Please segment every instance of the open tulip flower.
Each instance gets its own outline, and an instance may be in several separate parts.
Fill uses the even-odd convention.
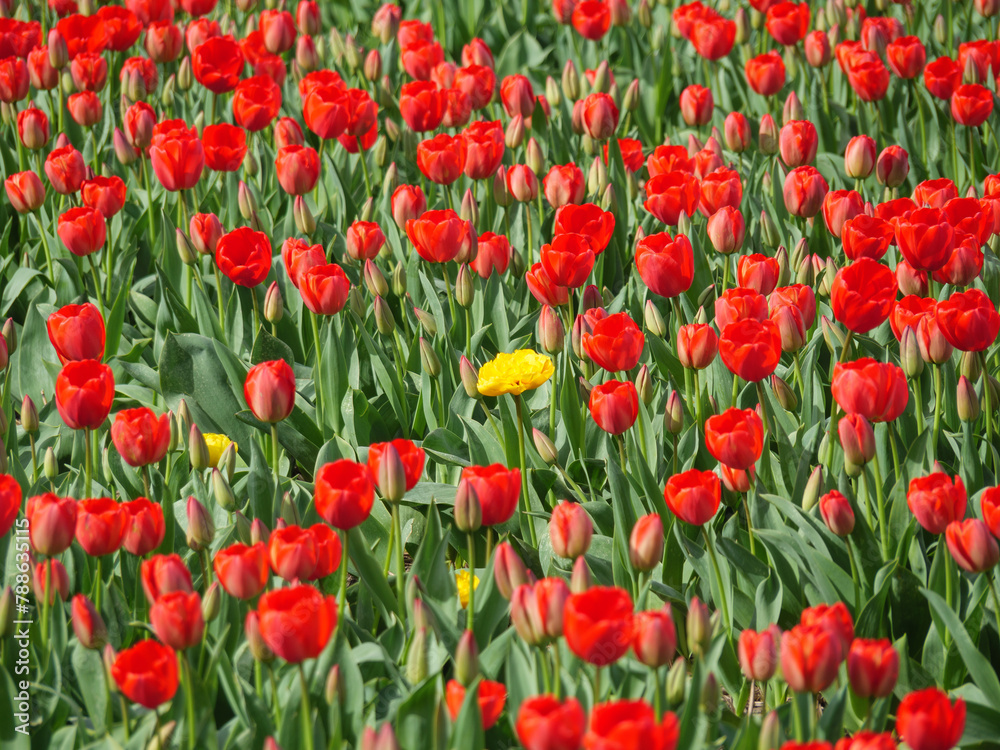
[[[975,750],[997,746],[1000,703],[1000,147],[995,90],[1000,76],[1000,0],[861,2],[842,0],[554,0],[543,2],[324,3],[319,0],[0,0],[0,227],[0,659],[11,678],[0,747],[30,735],[32,746],[406,750]]]

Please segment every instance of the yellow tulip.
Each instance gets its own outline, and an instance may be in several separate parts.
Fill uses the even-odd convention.
[[[554,365],[550,358],[529,349],[522,349],[511,353],[499,353],[497,357],[483,365],[479,372],[477,385],[480,393],[485,396],[498,396],[505,393],[516,395],[538,388],[554,374]]]

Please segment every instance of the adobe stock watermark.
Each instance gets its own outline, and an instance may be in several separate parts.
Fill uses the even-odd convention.
[[[30,674],[31,664],[30,631],[33,623],[32,608],[28,599],[31,581],[31,562],[29,552],[29,522],[27,518],[19,518],[15,524],[14,541],[16,556],[16,568],[15,583],[13,587],[16,616],[12,641],[16,644],[14,664],[14,674],[15,690],[12,705],[16,731],[25,735],[30,733],[31,713]]]

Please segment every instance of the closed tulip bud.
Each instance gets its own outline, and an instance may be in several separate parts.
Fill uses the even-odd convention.
[[[462,479],[459,483],[455,496],[454,513],[455,524],[459,531],[469,533],[477,531],[482,526],[482,508],[475,490],[468,481]]]
[[[186,540],[189,547],[196,551],[208,548],[214,538],[215,528],[211,515],[201,503],[193,496],[188,496],[186,509],[188,525]]]
[[[821,318],[821,329],[827,346],[831,352],[839,354],[845,343],[845,335],[838,325],[832,321],[824,314]]]
[[[190,426],[188,445],[189,457],[192,468],[196,470],[201,470],[210,467],[210,459],[208,447],[204,437],[197,425],[193,424]]]
[[[991,406],[991,411],[995,413],[1000,403],[1000,383],[994,378],[992,376],[986,375],[983,388],[990,387],[989,396],[989,403]]]
[[[213,493],[216,503],[221,507],[228,512],[234,511],[237,507],[234,495],[232,490],[222,473],[217,467],[212,470],[212,481]]]
[[[673,435],[679,435],[683,428],[684,418],[683,402],[679,393],[677,390],[671,392],[667,399],[664,417],[665,430]]]
[[[602,159],[596,157],[592,163],[588,173],[588,192],[592,195],[598,195],[602,194],[608,184],[608,178],[607,169]]]
[[[593,583],[591,574],[585,556],[580,555],[574,563],[570,581],[570,589],[573,594],[583,593],[592,587]]]
[[[718,681],[713,672],[709,672],[704,679],[702,684],[701,701],[700,705],[706,714],[714,714],[718,708],[721,696],[721,690]]]
[[[578,380],[578,386],[580,398],[584,402],[589,403],[590,396],[594,386],[585,378],[581,376]]]
[[[649,0],[641,0],[637,10],[637,19],[641,27],[648,29],[652,27],[653,20]]]
[[[823,483],[822,466],[816,466],[812,471],[803,492],[802,503],[803,509],[808,512],[816,503],[819,498]]]
[[[58,474],[58,463],[53,449],[50,445],[46,450],[43,461],[43,473],[45,477],[51,481],[55,479]]]
[[[594,72],[591,87],[591,91],[595,93],[608,93],[611,85],[609,64],[606,60],[600,62]]]
[[[167,79],[160,94],[160,103],[165,107],[172,107],[174,103],[175,90],[177,85],[176,80],[176,76],[172,74]]]
[[[78,594],[73,597],[71,608],[71,620],[74,633],[82,646],[87,649],[95,650],[102,649],[108,641],[108,632],[104,621],[92,602],[84,594]]]
[[[684,657],[678,657],[672,664],[667,676],[666,687],[666,693],[667,701],[670,706],[677,706],[684,701],[686,687],[687,673],[687,664]]]
[[[463,263],[459,268],[456,279],[455,290],[455,300],[462,309],[468,309],[473,304],[475,293],[475,285],[471,274],[468,265]]]
[[[419,344],[421,364],[423,371],[427,373],[432,379],[436,379],[440,375],[441,369],[441,364],[439,359],[431,344],[424,338],[420,336]]]
[[[907,178],[909,172],[908,153],[899,146],[890,146],[883,150],[876,161],[876,180],[890,189],[901,186]]]
[[[302,234],[310,237],[316,229],[317,223],[303,196],[296,196],[293,205],[293,216],[297,230]]]
[[[194,248],[190,240],[184,232],[179,227],[176,231],[176,247],[179,258],[184,264],[189,265],[193,263],[197,260],[197,252]]]
[[[244,220],[250,220],[253,213],[257,211],[257,202],[251,191],[241,179],[238,186],[238,207],[241,215]]]
[[[15,632],[14,625],[15,597],[12,588],[8,584],[0,593],[0,639],[3,639],[11,635]]]
[[[536,450],[542,459],[548,465],[554,465],[558,459],[558,452],[553,442],[547,435],[536,428],[533,428],[533,440]]]
[[[634,526],[630,535],[629,550],[630,562],[633,568],[640,571],[650,571],[660,563],[663,557],[664,541],[663,526],[659,515],[654,513],[640,518]]]
[[[509,542],[502,542],[497,547],[494,554],[493,572],[496,585],[502,596],[509,601],[514,590],[519,586],[532,580],[526,567]]]
[[[421,326],[428,335],[435,336],[437,332],[437,326],[435,318],[429,313],[420,309],[415,307],[414,310],[414,314]]]
[[[57,70],[64,68],[69,62],[68,48],[65,39],[58,29],[54,28],[49,31],[47,39],[47,45],[49,61],[50,65]]]
[[[474,682],[479,675],[479,651],[473,631],[467,629],[460,637],[454,658],[455,678],[462,684],[468,687]]]
[[[766,210],[761,212],[760,222],[761,238],[766,246],[772,248],[776,248],[780,243],[780,239],[775,225]]]
[[[506,129],[505,134],[505,143],[506,147],[513,150],[518,148],[524,142],[525,132],[524,120],[520,114],[516,114],[511,120]]]
[[[757,750],[777,750],[780,743],[781,725],[777,712],[772,710],[764,718],[762,722],[757,744]]]
[[[272,282],[268,288],[265,296],[264,307],[264,316],[267,322],[274,324],[280,321],[283,316],[283,301],[280,289],[276,282]]]
[[[545,97],[552,107],[559,107],[562,100],[562,91],[559,84],[552,76],[547,76],[545,86]]]
[[[418,628],[413,632],[406,660],[405,673],[407,679],[412,685],[423,681],[427,677],[429,668],[428,659],[429,646],[428,641],[428,633],[426,628]]]
[[[37,432],[39,428],[39,420],[36,408],[30,396],[25,395],[22,402],[21,413],[21,425],[23,430],[29,435]]]
[[[779,144],[779,130],[774,120],[770,114],[765,114],[761,119],[759,128],[758,141],[759,150],[766,155],[772,155],[778,152]]]
[[[328,672],[324,686],[324,698],[327,705],[331,706],[342,703],[344,693],[343,678],[339,664],[333,664]]]
[[[634,79],[628,86],[622,98],[622,110],[634,111],[638,109],[640,102],[640,88],[639,79]]]
[[[785,380],[776,375],[772,375],[771,380],[771,388],[775,398],[784,410],[794,412],[798,406],[798,399],[795,393]]]
[[[869,135],[858,135],[850,140],[845,151],[845,170],[848,176],[854,179],[866,179],[874,169],[877,155],[875,142]]]
[[[872,460],[875,454],[875,435],[871,424],[864,416],[857,414],[850,414],[840,419],[838,426],[838,433],[846,458],[854,464],[861,466]]]
[[[270,531],[266,525],[259,518],[255,518],[252,523],[250,533],[251,544],[256,544],[260,542],[268,542],[270,535]]]
[[[563,351],[565,342],[565,329],[560,316],[550,305],[544,305],[541,310],[538,322],[538,339],[543,351],[550,354]]]
[[[255,610],[251,610],[248,614],[245,620],[245,634],[250,653],[256,661],[268,663],[274,660],[275,655],[267,645],[260,631],[260,627],[258,615]]]
[[[7,318],[0,329],[0,334],[6,343],[7,351],[7,355],[12,355],[17,351],[18,345],[18,339],[16,327],[12,318]]]
[[[654,390],[648,367],[644,364],[640,369],[635,380],[635,385],[638,396],[643,402],[647,406],[651,403],[654,396]]]
[[[665,337],[667,332],[665,323],[661,314],[651,300],[647,300],[644,307],[644,321],[647,332],[661,338]]]
[[[206,623],[213,621],[219,614],[221,610],[221,588],[218,581],[213,581],[206,591],[201,603],[202,607],[202,616]]]
[[[698,656],[703,656],[711,642],[712,634],[711,617],[707,606],[695,596],[690,603],[686,619],[686,627],[688,646],[692,653]]]
[[[935,19],[933,25],[933,36],[938,45],[943,45],[946,40],[946,29],[947,27],[943,16],[939,14]]]
[[[406,272],[405,268],[401,262],[397,262],[394,266],[391,276],[391,285],[393,293],[396,297],[401,297],[405,295],[407,289]]]
[[[533,137],[528,139],[526,149],[525,162],[532,172],[537,176],[545,171],[545,160],[538,143],[536,139]],[[537,194],[537,186],[536,188],[536,196]]]
[[[834,490],[820,497],[819,504],[820,513],[829,530],[837,536],[845,537],[851,534],[855,525],[855,517],[850,502],[839,492]]]
[[[964,352],[960,360],[960,373],[974,383],[979,380],[982,372],[980,358],[977,352]]]
[[[375,265],[371,259],[366,259],[364,265],[363,276],[364,282],[371,295],[378,297],[380,296],[385,297],[388,293],[388,284],[380,269]]]
[[[465,221],[470,221],[474,226],[478,225],[480,214],[479,208],[471,189],[467,189],[463,197],[459,214],[461,219]]]
[[[395,330],[396,325],[393,314],[389,306],[382,297],[376,297],[373,304],[374,314],[377,328],[380,334],[384,336],[391,336]]]
[[[189,90],[192,86],[194,81],[193,74],[192,65],[190,56],[185,56],[181,61],[176,74],[176,86],[180,91],[185,92]]]
[[[238,510],[233,512],[233,517],[236,530],[236,537],[240,542],[249,546],[253,543],[251,539],[251,532],[252,528],[250,520],[242,513]]]
[[[494,176],[493,183],[493,192],[494,200],[498,206],[503,207],[510,206],[515,200],[508,190],[506,180],[506,170],[502,164],[497,170]]]
[[[463,387],[470,398],[478,399],[481,395],[478,389],[478,373],[475,367],[465,355],[460,356],[460,377]]]
[[[600,205],[602,210],[614,213],[618,213],[618,203],[615,191],[613,185],[608,184],[605,189],[602,195]]]
[[[562,73],[561,81],[563,93],[568,101],[573,102],[580,98],[580,77],[575,65],[572,60],[567,60]]]
[[[775,259],[778,263],[779,271],[776,287],[781,287],[789,284],[791,276],[791,268],[787,250],[784,246],[779,246],[775,254]]]
[[[907,377],[914,378],[918,376],[923,372],[925,361],[921,354],[920,348],[916,333],[911,326],[907,326],[904,330],[900,342],[900,363],[903,370]]]
[[[959,417],[962,421],[969,422],[973,422],[980,416],[980,406],[979,399],[974,386],[965,376],[960,376],[957,388],[957,409]]]

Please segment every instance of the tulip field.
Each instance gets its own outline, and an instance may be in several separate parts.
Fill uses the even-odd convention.
[[[0,0],[0,649],[0,747],[4,750],[986,750],[1000,747],[1000,125],[1000,0],[399,0]]]

